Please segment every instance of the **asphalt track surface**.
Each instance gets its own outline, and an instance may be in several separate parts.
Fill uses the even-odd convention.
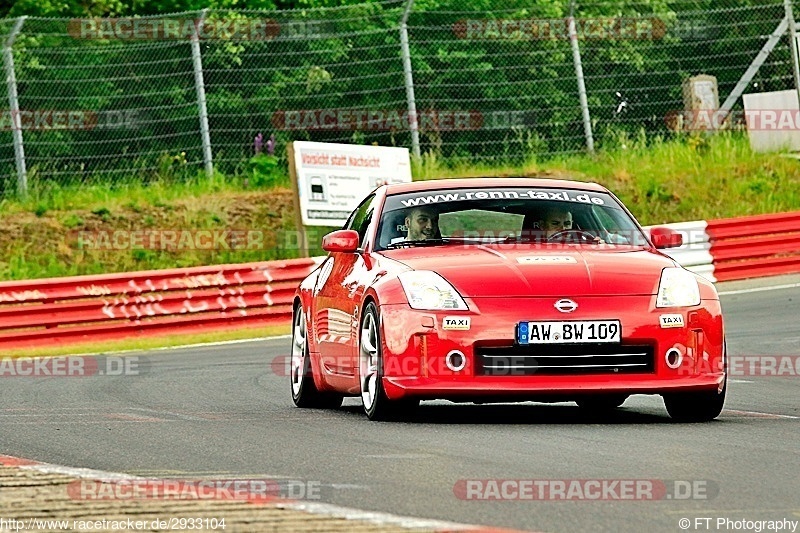
[[[800,375],[732,377],[725,409],[718,421],[702,424],[673,424],[657,396],[633,396],[613,414],[593,419],[571,404],[517,404],[478,406],[426,401],[413,419],[399,423],[370,423],[361,412],[360,400],[350,399],[337,411],[301,410],[292,406],[287,379],[274,359],[288,354],[289,338],[134,354],[143,365],[139,376],[0,378],[0,453],[57,464],[147,476],[257,478],[316,483],[322,502],[397,514],[536,531],[566,532],[581,531],[754,531],[726,523],[719,528],[717,520],[800,520]],[[800,327],[796,326],[800,297],[800,276],[720,284],[730,355],[800,355]],[[696,498],[649,501],[475,501],[457,497],[459,481],[488,479],[583,480],[656,480],[674,488],[674,481],[693,483],[700,491]],[[688,530],[678,526],[682,517],[691,520]]]

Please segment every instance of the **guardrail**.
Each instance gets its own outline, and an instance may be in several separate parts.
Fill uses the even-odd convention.
[[[707,230],[711,244],[710,251],[714,259],[714,275],[718,281],[722,281],[773,275],[800,271],[800,212],[793,212],[708,221]]]
[[[672,228],[684,235],[684,245],[679,248],[664,250],[668,254],[689,269],[713,281],[726,281],[781,274],[800,272],[800,211],[705,221],[697,221],[660,225]]]
[[[82,342],[123,338],[134,335],[185,333],[235,327],[261,327],[273,324],[288,324],[291,320],[291,302],[298,283],[318,264],[314,259],[290,260],[62,278],[0,283],[0,348],[5,349],[71,342]]]
[[[291,318],[291,301],[297,285],[319,263],[317,258],[75,277],[0,283],[0,350],[30,346],[115,339],[138,335],[187,333],[235,327],[262,327],[268,325],[289,325]],[[796,272],[800,272],[800,212],[707,221],[697,221],[660,225],[672,228],[684,234],[684,246],[665,251],[683,265],[714,282]]]

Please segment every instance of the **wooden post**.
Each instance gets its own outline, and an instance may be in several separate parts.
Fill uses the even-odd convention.
[[[308,237],[303,223],[300,205],[299,191],[294,149],[293,142],[287,143],[287,153],[289,173],[293,194],[293,200],[295,215],[295,225],[298,232],[298,247],[299,245],[298,257],[310,257],[310,249],[308,241]]]

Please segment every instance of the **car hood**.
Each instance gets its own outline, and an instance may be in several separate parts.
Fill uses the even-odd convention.
[[[520,249],[501,246],[470,246],[466,247],[419,247],[381,252],[387,256],[415,270],[432,270],[443,276],[465,297],[579,296],[596,295],[648,295],[657,293],[661,269],[675,265],[674,261],[652,250],[638,248],[616,247],[561,246]]]

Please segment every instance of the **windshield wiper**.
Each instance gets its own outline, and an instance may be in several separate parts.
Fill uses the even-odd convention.
[[[387,245],[385,249],[406,248],[404,247],[424,246],[439,245],[448,243],[450,239],[438,238],[434,238],[430,239],[406,240],[394,242]]]

